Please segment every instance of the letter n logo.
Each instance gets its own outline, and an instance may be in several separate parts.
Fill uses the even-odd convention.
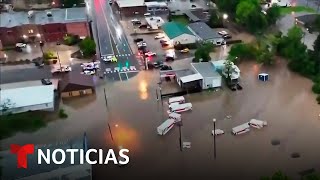
[[[27,167],[27,155],[29,154],[33,154],[34,152],[34,144],[27,144],[22,146],[15,144],[11,144],[10,147],[11,154],[12,153],[17,155],[17,166],[18,168],[22,168],[26,169]]]

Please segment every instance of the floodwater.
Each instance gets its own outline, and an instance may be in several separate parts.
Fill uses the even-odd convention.
[[[294,177],[298,177],[298,172],[311,168],[319,170],[320,130],[319,108],[315,101],[315,96],[311,91],[312,82],[287,70],[285,63],[278,61],[275,67],[269,68],[262,67],[251,62],[245,62],[240,65],[243,90],[234,92],[224,88],[218,92],[206,91],[197,94],[187,95],[186,99],[193,104],[193,110],[182,114],[183,121],[182,134],[183,141],[191,142],[191,149],[185,149],[181,153],[179,147],[179,128],[175,127],[163,137],[157,135],[156,129],[167,117],[166,111],[167,107],[166,99],[162,102],[156,100],[155,90],[158,86],[158,73],[154,71],[142,72],[127,81],[100,83],[96,90],[96,95],[73,99],[63,103],[63,107],[69,115],[68,119],[51,122],[48,126],[33,133],[19,133],[11,138],[2,141],[2,148],[8,148],[11,143],[34,143],[38,144],[55,142],[78,137],[86,131],[89,139],[89,146],[93,148],[114,148],[121,146],[130,150],[130,163],[124,167],[109,165],[93,166],[93,179],[127,179],[131,178],[152,179],[214,179],[259,179],[260,176],[272,174],[279,169]],[[259,130],[253,129],[247,134],[236,136],[231,135],[231,128],[246,122],[253,118],[268,121],[268,127]],[[216,138],[217,159],[213,158],[213,138],[210,133],[213,128],[212,118],[217,118],[216,128],[223,129],[226,133]],[[266,72],[270,74],[270,81],[263,82],[256,80],[259,72]],[[108,109],[105,105],[103,87],[107,93]],[[271,145],[271,140],[279,140],[280,144],[276,146]],[[300,153],[300,158],[291,158],[291,153]],[[114,140],[112,142],[108,128],[109,122]],[[229,114],[232,119],[226,119]]]

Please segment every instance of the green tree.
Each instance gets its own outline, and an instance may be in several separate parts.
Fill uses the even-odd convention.
[[[210,14],[210,20],[209,18],[208,24],[211,28],[222,27],[222,19],[219,14],[217,10],[212,10]]]
[[[233,62],[234,59],[232,58],[227,58],[225,62],[224,63],[225,67],[224,70],[226,75],[228,76],[226,78],[228,85],[231,81],[232,67],[234,63]]]
[[[95,54],[96,50],[96,45],[94,41],[90,37],[86,37],[85,39],[81,41],[79,45],[80,49],[82,52],[84,57],[89,57]]]
[[[237,5],[239,4],[239,1],[235,0],[218,0],[214,2],[217,4],[217,5],[219,9],[220,10],[226,12],[231,15],[234,14],[235,14]]]
[[[250,31],[254,33],[264,30],[267,26],[267,20],[265,16],[261,11],[261,8],[259,2],[256,0],[241,0],[236,9],[236,20],[239,24],[243,25]]]
[[[44,56],[43,56],[45,60],[48,60],[58,58],[54,55],[56,54],[52,51],[46,51],[45,53],[44,51]]]
[[[79,36],[77,35],[70,34],[66,35],[63,39],[64,39],[64,43],[67,45],[71,46],[77,44],[80,40]]]
[[[229,52],[229,58],[236,58],[241,60],[242,59],[252,59],[256,57],[256,51],[255,47],[251,44],[240,43],[232,46]]]
[[[256,12],[257,10],[257,6],[250,0],[241,0],[239,4],[237,5],[236,10],[236,18],[237,22],[242,24],[245,25],[248,23],[249,15]]]
[[[202,44],[200,47],[199,46],[195,52],[195,55],[194,62],[207,62],[211,60],[210,53],[211,52],[213,51],[213,47],[214,47],[212,43],[206,43]]]
[[[279,6],[275,5],[274,5],[266,11],[267,15],[266,13],[266,18],[268,22],[269,25],[272,25],[276,23],[276,22],[279,18],[281,16],[280,11],[281,10]]]
[[[318,15],[313,23],[312,30],[319,31],[320,31],[320,15]]]

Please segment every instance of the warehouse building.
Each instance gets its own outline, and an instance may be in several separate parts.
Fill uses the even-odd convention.
[[[0,114],[4,112],[7,113],[20,113],[30,111],[35,111],[39,110],[52,111],[54,110],[54,85],[43,85],[40,80],[36,81],[28,81],[15,83],[1,84],[0,87]]]
[[[212,63],[210,62],[202,62],[200,63],[191,63],[192,70],[197,73],[200,74],[203,80],[201,85],[202,89],[216,88],[222,86],[222,76],[217,72],[216,71]]]

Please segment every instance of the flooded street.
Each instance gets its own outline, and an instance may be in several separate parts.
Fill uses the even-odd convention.
[[[11,143],[23,144],[28,143],[40,144],[57,142],[78,137],[87,132],[90,148],[114,148],[120,145],[130,150],[130,164],[122,168],[113,165],[93,166],[93,179],[127,179],[135,177],[158,179],[188,178],[207,179],[258,179],[264,175],[270,175],[279,169],[294,177],[298,177],[297,173],[306,169],[313,168],[320,170],[319,154],[320,148],[320,130],[319,107],[316,103],[315,96],[311,91],[312,82],[289,71],[284,62],[278,62],[275,67],[265,68],[250,62],[244,62],[239,67],[241,71],[241,84],[244,90],[233,92],[225,87],[218,92],[208,91],[186,96],[187,101],[193,103],[193,110],[182,114],[183,121],[182,134],[183,140],[192,142],[191,149],[185,149],[181,153],[179,147],[179,128],[175,127],[163,137],[157,135],[156,129],[167,117],[167,99],[164,99],[162,107],[161,101],[157,101],[155,92],[159,78],[157,71],[142,72],[127,81],[100,83],[96,89],[96,95],[78,98],[62,102],[62,106],[70,117],[65,120],[58,120],[50,123],[45,127],[33,133],[19,133],[10,138],[3,140],[1,144],[3,149],[7,149]],[[268,127],[259,130],[253,129],[247,134],[236,136],[231,135],[231,129],[236,126],[248,122],[251,118],[260,119],[268,122]],[[212,118],[217,118],[216,128],[224,130],[225,134],[216,138],[217,152],[217,160],[213,159],[213,138],[211,134],[213,127]],[[262,72],[270,73],[269,82],[258,81],[257,75]],[[275,146],[271,145],[271,140],[280,140],[280,145]],[[296,152],[301,154],[300,158],[291,158],[291,154]],[[104,88],[106,89],[108,110],[105,105]],[[111,140],[108,124],[110,125],[114,141]],[[232,119],[226,119],[229,114]]]

